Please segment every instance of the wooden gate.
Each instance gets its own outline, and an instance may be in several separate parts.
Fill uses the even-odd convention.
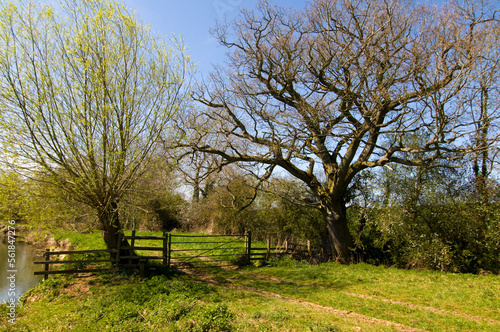
[[[168,250],[169,256],[167,264],[170,268],[172,266],[178,269],[182,269],[196,267],[203,267],[226,266],[237,264],[250,258],[251,246],[251,237],[249,234],[241,235],[199,235],[176,233],[168,233]]]

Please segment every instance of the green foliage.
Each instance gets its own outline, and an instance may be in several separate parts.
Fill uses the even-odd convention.
[[[487,207],[463,204],[452,204],[448,205],[433,205],[418,207],[412,212],[399,208],[379,208],[351,211],[350,216],[357,239],[357,250],[361,257],[369,262],[379,264],[394,264],[401,267],[436,269],[443,271],[477,273],[483,270],[491,271],[497,273],[500,269],[500,245],[498,241],[500,230],[498,226],[499,206],[494,204]],[[363,225],[359,223],[361,217]]]
[[[9,220],[13,219],[17,221],[23,220],[27,210],[24,208],[27,203],[27,191],[24,185],[25,184],[21,177],[17,174],[12,172],[4,172],[0,171],[0,221],[5,223]]]
[[[500,207],[499,203],[481,204],[474,200],[469,201],[463,187],[464,173],[455,171],[421,168],[408,168],[398,167],[379,175],[379,181],[383,184],[382,197],[377,204],[372,201],[370,206],[360,207],[351,207],[348,212],[352,232],[356,241],[356,251],[358,259],[377,264],[393,264],[400,267],[434,269],[444,271],[478,273],[485,270],[497,273],[500,269],[500,244],[498,240],[500,233]]]
[[[125,229],[134,229],[142,231],[170,231],[173,229],[181,227],[181,212],[187,204],[181,195],[174,190],[180,186],[177,180],[170,164],[162,159],[149,166],[145,173],[136,182],[123,198],[120,210],[120,219],[123,224]]]
[[[95,222],[95,215],[86,206],[73,200],[71,196],[50,184],[45,182],[43,178],[33,179],[28,178],[11,171],[0,171],[0,223],[4,223],[11,219],[24,224],[30,229],[29,233],[24,232],[27,237],[25,240],[36,242],[42,240],[47,234],[47,232],[55,232],[62,229],[84,232],[93,227]]]
[[[307,264],[306,262],[302,261],[295,260],[288,256],[285,256],[281,257],[271,257],[268,261],[268,266],[277,267],[295,267],[306,266]]]
[[[146,207],[148,214],[144,216],[139,229],[146,231],[159,231],[164,230],[169,231],[175,228],[180,228],[180,212],[185,203],[184,199],[178,194],[170,193],[170,195],[163,195],[163,197],[152,198],[146,203]]]
[[[258,237],[263,239],[268,237],[276,239],[279,242],[286,240],[293,242],[306,242],[308,239],[314,242],[318,240],[324,232],[325,226],[324,220],[319,210],[309,207],[295,204],[283,198],[274,198],[276,199],[260,207],[258,213],[258,221],[254,223],[252,230]]]
[[[23,302],[29,297],[37,295],[46,297],[50,301],[54,300],[61,294],[61,290],[69,286],[72,279],[72,277],[68,277],[59,275],[56,275],[42,281],[40,285],[23,295],[20,300]]]

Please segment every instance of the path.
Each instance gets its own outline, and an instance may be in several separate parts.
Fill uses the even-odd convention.
[[[336,309],[332,307],[320,305],[316,303],[300,300],[293,298],[270,292],[247,286],[238,285],[231,283],[224,283],[219,281],[205,270],[201,269],[195,270],[186,270],[184,272],[199,280],[217,286],[241,290],[258,294],[263,296],[276,298],[286,302],[303,305],[313,309],[331,313],[338,316],[348,316],[372,325],[376,325],[394,327],[397,331],[419,332],[426,331],[424,330],[408,326],[390,321],[372,317],[345,310]],[[269,277],[268,281],[276,281]],[[255,276],[255,274],[249,274],[247,275]],[[233,278],[225,278],[230,280]]]
[[[406,302],[362,294],[350,293],[351,292],[338,291],[341,293],[351,296],[379,301],[393,304],[406,306],[410,308],[419,309],[445,315],[450,315],[476,321],[477,322],[481,322],[485,321],[491,324],[500,324],[500,321],[484,317],[469,315],[446,310],[432,307],[428,306],[424,306]],[[239,271],[239,273],[258,279],[268,281],[273,281],[279,283],[292,283],[298,286],[302,286],[318,288],[327,290],[331,290],[329,288],[305,283],[293,282],[286,281],[275,277],[271,277],[253,273]]]

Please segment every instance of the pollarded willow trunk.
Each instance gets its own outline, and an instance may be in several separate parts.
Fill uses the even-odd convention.
[[[348,227],[348,226],[345,206],[341,198],[339,202],[329,200],[323,203],[321,209],[326,224],[327,234],[326,249],[335,260],[342,263],[351,263],[352,261],[354,242]]]
[[[105,209],[101,209],[98,216],[103,230],[103,238],[105,242],[108,249],[118,249],[119,234],[123,234],[123,231],[119,219],[118,207],[116,203],[112,203],[110,207]],[[136,256],[135,252],[131,252],[127,249],[123,249],[130,246],[127,240],[122,239],[120,245],[120,257],[127,256]],[[116,259],[116,253],[111,253],[110,255],[111,259]],[[128,260],[120,259],[120,264],[125,264]]]

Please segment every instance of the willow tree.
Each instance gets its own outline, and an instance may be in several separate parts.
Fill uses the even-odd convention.
[[[4,159],[16,168],[24,168],[24,174],[41,171],[43,177],[96,211],[108,248],[117,248],[117,235],[121,230],[118,209],[122,197],[159,153],[158,145],[169,126],[169,121],[178,111],[184,99],[186,74],[190,66],[184,47],[177,39],[166,40],[153,33],[121,5],[113,1],[97,0],[65,0],[55,7],[28,1],[2,3],[0,9],[0,101],[3,131],[1,135]]]
[[[196,97],[203,105],[199,114],[210,122],[211,132],[205,133],[207,142],[218,140],[219,144],[192,144],[192,150],[218,154],[228,163],[261,164],[287,172],[304,183],[316,199],[311,203],[322,212],[326,223],[327,249],[339,260],[348,262],[353,242],[346,218],[346,194],[354,178],[364,170],[394,163],[419,166],[461,156],[468,149],[465,137],[478,128],[473,116],[462,106],[461,93],[469,83],[471,70],[482,56],[480,44],[486,32],[485,25],[498,23],[492,11],[479,20],[452,4],[439,7],[403,1],[363,0],[315,0],[299,11],[271,5],[268,1],[260,1],[255,10],[244,10],[234,21],[216,26],[214,34],[229,51],[229,59],[225,67],[219,68],[200,89]],[[404,138],[413,132],[429,138],[419,146],[408,146]]]

